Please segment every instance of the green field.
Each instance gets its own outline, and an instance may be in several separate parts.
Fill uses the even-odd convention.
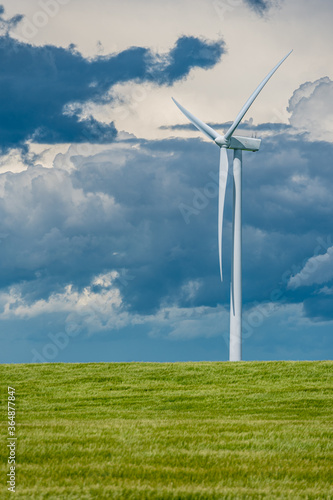
[[[145,499],[333,499],[332,476],[333,362],[268,362],[228,363],[205,362],[167,364],[147,363],[0,365],[2,397],[1,498],[38,499],[88,499],[92,498]],[[6,492],[7,456],[7,385],[16,389],[17,451],[16,494]]]

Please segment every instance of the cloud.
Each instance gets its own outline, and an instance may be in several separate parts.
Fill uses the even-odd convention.
[[[262,123],[255,125],[252,119],[241,122],[237,129],[238,132],[243,131],[255,132],[268,133],[266,132],[275,133],[284,132],[291,129],[291,125],[283,123]],[[165,130],[183,130],[196,131],[195,127],[190,124],[175,124],[177,125],[161,126],[160,129]],[[230,121],[231,122],[217,123],[209,123],[207,124],[216,130],[222,129],[226,131],[232,124],[234,122]]]
[[[12,287],[6,292],[0,294],[0,303],[3,310],[0,316],[1,320],[16,319],[29,319],[45,315],[65,315],[65,322],[89,333],[94,333],[106,330],[109,331],[121,328],[130,323],[128,315],[122,308],[122,300],[120,292],[117,286],[118,272],[109,272],[93,278],[90,284],[79,291],[71,284],[58,292],[51,293],[47,299],[38,299],[31,302],[24,293],[24,287],[19,285]]]
[[[10,33],[9,32],[16,28],[17,25],[22,21],[24,16],[22,15],[16,15],[11,18],[7,19],[4,18],[3,15],[5,12],[4,6],[0,5],[0,36],[6,36]]]
[[[222,55],[225,51],[225,45],[223,41],[215,42],[210,42],[194,37],[181,36],[178,40],[174,48],[165,56],[161,58],[161,62],[158,59],[162,56],[157,56],[152,69],[152,80],[162,85],[164,84],[171,85],[175,82],[180,80],[186,77],[192,68],[197,67],[207,69],[214,67],[220,60]],[[164,66],[160,63],[164,62]]]
[[[0,293],[1,320],[16,319],[23,319],[28,320],[42,315],[65,314],[65,323],[89,334],[118,330],[130,325],[148,324],[150,329],[150,336],[154,338],[167,338],[172,340],[219,336],[221,332],[221,325],[226,334],[228,323],[228,312],[222,308],[197,307],[191,308],[182,308],[177,305],[169,307],[161,307],[155,314],[149,315],[130,314],[124,310],[122,296],[117,286],[121,277],[118,272],[112,271],[107,273],[98,275],[92,278],[91,283],[80,291],[71,284],[66,286],[58,292],[53,293],[46,299],[38,299],[31,302],[25,297],[22,285],[13,286],[6,292]],[[196,283],[190,282],[184,286],[185,293],[192,295],[199,288]]]
[[[272,0],[245,0],[246,3],[257,13],[261,15],[265,13],[267,11],[275,4],[281,3],[280,2]]]
[[[7,173],[0,176],[0,234],[5,235],[0,246],[1,287],[3,291],[20,284],[26,302],[47,301],[52,294],[61,292],[69,284],[79,293],[90,284],[95,276],[126,269],[131,279],[117,280],[124,307],[133,312],[143,315],[151,314],[163,307],[215,307],[219,304],[228,305],[230,289],[219,282],[216,232],[217,212],[218,147],[196,139],[173,139],[161,141],[148,141],[126,138],[107,147],[90,147],[90,155],[83,156],[74,145],[66,155],[58,154],[52,169],[35,166],[17,174]],[[333,179],[331,166],[332,144],[305,143],[296,136],[281,134],[266,139],[259,155],[246,154],[244,174],[244,303],[267,300],[285,275],[297,274],[292,269],[311,256],[318,237],[325,237],[331,222]],[[231,213],[231,192],[229,183],[225,215],[224,263],[227,283],[230,277]],[[188,207],[188,225],[180,209]],[[323,167],[319,173],[317,168],[318,160]]]
[[[325,254],[317,255],[310,258],[300,272],[290,278],[288,285],[288,287],[292,289],[296,289],[302,286],[310,286],[316,284],[321,284],[326,283],[333,279],[333,246],[329,248]]]
[[[6,292],[19,284],[26,305],[46,301],[56,294],[63,294],[69,285],[78,294],[91,285],[95,276],[126,270],[130,279],[117,280],[124,310],[143,316],[153,315],[162,308],[174,307],[187,308],[228,306],[230,289],[219,282],[216,232],[217,210],[218,147],[196,139],[142,140],[126,134],[108,146],[90,146],[84,156],[79,146],[71,146],[66,154],[57,155],[52,168],[44,168],[39,164],[17,174],[8,172],[0,176],[0,234],[5,235],[0,244],[1,289]],[[331,226],[331,208],[333,200],[332,144],[323,142],[305,142],[302,135],[288,133],[288,128],[264,140],[259,155],[245,154],[243,209],[244,217],[244,306],[250,308],[252,303],[270,300],[272,289],[281,288],[284,300],[303,301],[310,297],[296,287],[286,287],[291,276],[298,276],[313,253],[319,237],[327,238],[327,228]],[[229,182],[225,214],[224,262],[226,284],[230,277],[231,211],[231,191]],[[294,99],[294,106],[299,105],[303,99]],[[267,131],[270,124],[261,124]],[[184,220],[184,206],[188,214]]]
[[[46,299],[39,299],[30,304],[25,302],[20,287],[12,287],[7,295],[1,296],[1,302],[5,302],[3,309],[2,317],[7,318],[12,316],[16,316],[24,318],[31,318],[45,313],[74,312],[82,314],[88,313],[92,310],[98,310],[100,313],[103,308],[110,317],[112,308],[119,308],[121,305],[121,299],[119,291],[115,288],[110,289],[114,281],[119,275],[115,272],[110,272],[105,275],[100,275],[95,278],[90,285],[86,287],[80,292],[74,289],[72,285],[67,285],[64,290],[58,293],[53,293]]]
[[[35,46],[17,41],[7,33],[0,37],[0,54],[2,65],[0,84],[0,146],[3,151],[24,145],[27,140],[45,144],[90,142],[95,143],[111,143],[118,134],[113,122],[101,123],[91,116],[81,116],[85,102],[103,103],[110,102],[112,95],[109,91],[114,85],[127,82],[150,82],[157,85],[170,85],[185,78],[193,68],[212,68],[220,59],[225,50],[223,41],[212,42],[194,37],[181,36],[169,52],[163,54],[155,53],[146,47],[131,47],[119,53],[87,59],[78,52],[72,44],[68,49],[51,45]],[[71,109],[73,102],[76,106]]]
[[[109,146],[90,146],[89,155],[83,156],[74,144],[66,154],[58,154],[52,169],[36,165],[16,174],[8,172],[0,176],[0,289],[1,321],[8,329],[27,328],[27,335],[36,338],[36,342],[49,342],[48,333],[66,331],[74,326],[82,334],[80,342],[94,334],[121,342],[151,338],[150,342],[190,341],[220,342],[222,353],[227,351],[229,294],[231,229],[231,189],[228,185],[224,235],[225,283],[219,281],[217,242],[217,209],[218,147],[196,139],[146,141],[126,136]],[[265,357],[286,357],[284,331],[292,332],[298,328],[296,313],[309,323],[332,320],[332,294],[315,294],[311,287],[286,288],[291,276],[300,273],[311,255],[331,252],[332,243],[326,234],[331,222],[333,174],[330,168],[333,144],[303,142],[302,136],[283,134],[265,139],[260,155],[244,154],[243,197],[243,237],[244,331],[248,343],[257,347],[249,351],[253,359],[259,359],[258,345],[265,345]],[[187,225],[179,208],[181,203],[197,208]],[[274,323],[278,311],[288,306],[287,325]],[[286,343],[295,352],[297,341]],[[323,167],[319,174],[317,167],[318,158]],[[275,327],[274,338],[266,334]],[[304,357],[311,351],[306,345]],[[36,347],[41,353],[44,343]]]
[[[333,142],[333,81],[328,77],[324,77],[313,82],[307,82],[301,85],[293,94],[289,102],[288,110],[291,114],[290,119],[290,124],[299,132],[305,133],[309,140],[320,140]]]
[[[261,16],[266,15],[270,8],[276,5],[278,5],[282,2],[279,0],[236,0],[225,2],[221,0],[217,0],[215,3],[215,7],[217,11],[221,16],[227,12],[231,12],[237,8],[242,6],[244,3],[254,11],[257,15]]]
[[[318,293],[326,295],[333,295],[333,287],[330,288],[326,286],[324,287],[320,290],[319,291]]]

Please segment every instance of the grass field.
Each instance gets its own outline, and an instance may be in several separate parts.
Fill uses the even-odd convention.
[[[204,362],[168,364],[144,363],[9,365],[0,365],[3,408],[2,414],[1,489],[0,498],[37,499],[88,499],[92,498],[143,499],[333,499],[332,474],[332,433],[333,413],[332,396],[333,362],[286,362],[214,363]],[[6,482],[8,449],[6,445],[7,432],[6,411],[7,385],[16,389],[17,452],[16,494],[6,492]]]

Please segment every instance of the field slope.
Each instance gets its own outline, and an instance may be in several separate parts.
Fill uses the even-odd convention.
[[[7,436],[6,411],[7,385],[16,388],[17,428],[17,477],[16,498],[21,499],[165,499],[333,499],[332,476],[332,385],[333,362],[283,362],[217,363],[202,362],[169,364],[145,363],[8,365],[0,366],[3,409],[2,413],[1,480],[1,498],[9,498],[11,494],[6,492],[7,456],[6,440]]]

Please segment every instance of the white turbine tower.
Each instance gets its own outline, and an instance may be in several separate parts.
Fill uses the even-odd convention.
[[[232,136],[246,113],[263,88],[280,66],[292,52],[291,50],[272,70],[261,83],[243,106],[229,130],[223,135],[218,134],[215,130],[189,112],[174,99],[173,100],[178,107],[194,126],[215,142],[220,148],[219,198],[218,219],[218,238],[219,258],[221,281],[223,281],[222,266],[222,237],[223,215],[228,172],[228,158],[226,149],[234,149],[233,170],[233,213],[232,236],[232,265],[230,295],[230,332],[229,361],[241,361],[242,357],[242,277],[241,273],[242,241],[241,215],[242,203],[242,151],[259,151],[261,139],[237,136]]]

